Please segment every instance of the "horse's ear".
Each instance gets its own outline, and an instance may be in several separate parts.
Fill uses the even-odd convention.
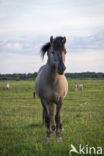
[[[53,42],[53,36],[51,36],[50,39],[50,44],[54,43]]]
[[[65,45],[66,41],[66,37],[63,37],[63,42]]]

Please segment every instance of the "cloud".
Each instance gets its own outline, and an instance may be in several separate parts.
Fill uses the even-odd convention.
[[[8,49],[6,50],[11,49],[20,49],[21,47],[22,46],[18,43],[13,43],[15,44],[9,43],[7,43],[3,46],[6,48]]]
[[[73,52],[67,53],[66,58],[66,72],[80,72],[91,71],[100,72],[104,72],[104,51],[102,50],[98,51],[100,50],[93,51],[91,50],[87,50],[87,51]],[[10,53],[0,53],[0,59],[1,57],[0,64],[0,73],[32,73],[38,71],[41,66],[47,62],[47,56],[45,56],[45,58],[43,62],[39,55],[33,55],[35,56],[29,55],[16,54]]]
[[[22,54],[20,53],[24,54],[28,54],[27,53],[31,55],[33,54],[37,54],[40,50],[39,49],[40,43],[35,43],[35,41],[32,41],[28,40],[30,41],[26,40],[20,40],[16,39],[18,40],[9,40],[3,41],[5,40],[1,41],[0,48],[0,52],[15,53],[20,54],[18,53]]]
[[[103,30],[99,32],[94,33],[96,34],[85,36],[81,36],[73,37],[70,42],[71,42],[70,45],[71,45],[70,48],[73,49],[79,50],[83,49],[81,50],[88,49],[104,49],[104,30]]]
[[[10,43],[6,43],[8,44],[5,44],[6,49],[7,48],[11,48],[12,45]]]
[[[70,30],[71,34],[78,35],[90,33],[104,27],[104,19],[103,21],[104,15],[104,8],[103,10],[104,3],[102,0],[98,1],[99,0],[93,0],[89,2],[86,0],[83,2],[82,0],[76,1],[72,1],[65,0],[67,1],[60,0],[62,1],[57,0],[52,2],[48,2],[47,0],[43,2],[39,1],[39,2],[31,0],[29,1],[19,1],[21,0],[11,1],[7,0],[7,3],[5,0],[2,4],[0,8],[1,10],[0,21],[2,21],[1,25],[0,26],[0,34],[28,33],[41,34],[52,34],[50,33],[58,34],[63,32],[67,34]]]
[[[21,53],[25,55],[39,55],[40,51],[42,45],[49,41],[50,36],[47,36],[41,35],[39,36],[35,36],[35,38],[34,38],[30,36],[26,37],[28,36],[21,37],[23,38],[13,39],[5,40],[5,39],[0,41],[0,51],[3,52],[7,52],[21,54]],[[69,35],[65,37],[67,38],[66,47],[67,51],[77,52],[79,51],[83,51],[89,49],[87,50],[91,49],[94,50],[98,49],[99,50],[104,49],[104,32],[103,30],[101,31],[96,33],[92,35],[84,36],[71,36],[68,34]]]
[[[68,67],[67,71],[83,71],[90,70],[99,71],[103,71],[103,65],[102,61],[103,57],[104,41],[104,0],[90,0],[92,1],[84,0],[56,0],[50,1],[46,0],[42,1],[40,0],[36,1],[32,0],[17,0],[13,1],[7,0],[0,0],[0,39],[1,37],[0,44],[0,72],[31,72],[38,69],[40,64],[41,64],[39,56],[40,49],[43,44],[49,41],[49,38],[51,35],[56,36],[62,35],[67,37],[67,41],[66,46],[69,53],[71,52],[71,63],[68,63],[67,67]],[[92,59],[89,63],[88,61],[88,56]],[[34,66],[34,60],[37,63]],[[95,62],[94,67],[93,64],[94,60]],[[79,64],[81,60],[82,64]]]
[[[18,54],[4,53],[0,53],[0,59],[1,57],[0,66],[0,73],[28,73],[38,71],[38,70],[42,64],[44,64],[39,56],[34,56],[26,55]]]
[[[93,72],[91,71],[100,72],[104,72],[104,50],[86,50],[82,51],[77,52],[79,53],[75,52],[70,52],[66,57],[66,61],[67,71],[70,72],[80,72],[89,71]]]

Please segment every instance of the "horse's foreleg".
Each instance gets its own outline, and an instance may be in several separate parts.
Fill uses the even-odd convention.
[[[50,103],[49,107],[50,117],[51,123],[52,133],[56,132],[55,131],[55,127],[54,118],[53,119],[54,115],[54,104],[52,103]]]
[[[60,132],[64,132],[64,128],[62,128],[62,120],[60,118]]]
[[[62,125],[61,122],[60,115],[62,104],[62,100],[59,100],[58,104],[57,102],[56,113],[55,117],[56,125],[56,136],[59,141],[61,138],[60,133],[60,129]]]
[[[46,136],[46,140],[49,140],[50,136],[50,118],[49,109],[47,103],[43,100],[41,100],[41,102],[42,104],[45,117],[45,124],[47,128]]]

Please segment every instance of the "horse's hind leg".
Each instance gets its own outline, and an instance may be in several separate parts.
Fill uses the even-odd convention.
[[[45,124],[45,111],[43,107],[42,118],[44,126]]]
[[[41,100],[41,101],[43,108],[43,109],[45,113],[45,124],[47,129],[46,136],[46,140],[49,140],[51,132],[50,131],[50,120],[49,107],[47,103],[43,100]]]
[[[50,103],[49,106],[50,117],[51,123],[52,133],[56,132],[55,131],[55,127],[54,118],[54,104],[52,103]]]

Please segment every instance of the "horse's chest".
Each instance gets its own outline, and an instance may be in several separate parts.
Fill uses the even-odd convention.
[[[45,90],[48,90],[44,92],[46,98],[50,101],[58,101],[59,98],[60,100],[60,97],[64,97],[65,95],[65,87],[63,86],[58,85],[54,85],[52,86],[47,86],[49,87]]]
[[[39,97],[42,98],[46,99],[48,102],[57,102],[59,98],[60,100],[61,96],[62,98],[65,97],[66,93],[67,93],[67,89],[68,87],[67,82],[64,76],[60,79],[58,79],[53,83],[48,82],[50,81],[43,81],[45,82],[41,81],[40,83],[42,84],[39,84],[38,93],[39,93]]]

